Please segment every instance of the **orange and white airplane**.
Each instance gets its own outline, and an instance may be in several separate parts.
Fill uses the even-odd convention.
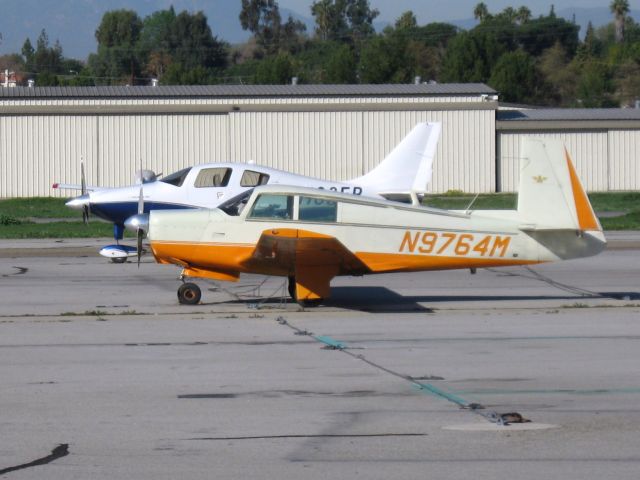
[[[534,264],[596,255],[606,247],[606,240],[564,145],[556,140],[527,138],[523,140],[518,205],[514,211],[450,211],[400,203],[312,189],[279,185],[258,187],[213,209],[186,211],[152,211],[145,224],[153,253],[157,261],[182,266],[182,276],[230,281],[237,281],[240,274],[247,272],[288,277],[290,295],[300,303],[316,303],[330,296],[330,282],[335,276],[430,270],[464,269]],[[193,283],[184,283],[178,291],[179,303],[193,304],[200,302],[201,290]]]

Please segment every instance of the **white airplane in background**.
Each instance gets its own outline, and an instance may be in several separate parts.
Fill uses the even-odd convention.
[[[469,269],[542,263],[597,255],[606,247],[606,241],[602,229],[577,176],[568,152],[560,140],[527,138],[522,141],[520,179],[517,210],[507,211],[450,211],[294,186],[262,186],[244,194],[248,198],[244,209],[235,208],[233,199],[215,209],[198,209],[177,216],[175,212],[161,211],[140,215],[137,221],[147,233],[156,262],[182,266],[182,277],[237,281],[242,272],[288,277],[290,295],[299,302],[315,304],[330,296],[330,282],[335,276],[454,269]],[[201,300],[201,290],[195,283],[184,283],[178,290],[179,303],[196,304]]]
[[[54,184],[53,188],[80,189],[83,194],[66,202],[70,208],[82,210],[85,223],[91,213],[114,224],[114,237],[117,243],[103,247],[99,253],[117,263],[125,262],[128,257],[136,256],[138,248],[120,244],[128,219],[138,214],[158,210],[205,208],[214,208],[231,198],[257,186],[266,185],[289,185],[315,188],[367,197],[408,198],[424,192],[431,179],[433,161],[441,130],[441,123],[419,123],[411,131],[387,156],[379,165],[366,175],[342,182],[335,182],[289,173],[284,171],[252,164],[228,163],[204,164],[186,168],[160,179],[151,171],[140,170],[136,185],[114,188],[86,187],[83,167],[81,171],[81,185]]]

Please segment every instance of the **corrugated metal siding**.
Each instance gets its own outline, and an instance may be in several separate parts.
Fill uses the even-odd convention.
[[[465,192],[495,192],[495,133],[494,112],[481,110],[452,110],[454,111],[372,112],[364,112],[364,127],[365,135],[363,141],[364,167],[363,173],[372,169],[392,150],[413,127],[417,123],[423,121],[442,121],[442,135],[439,142],[434,163],[433,180],[428,189],[436,194],[450,190],[461,190]]]
[[[239,112],[230,114],[230,131],[231,157],[236,161],[254,161],[258,164],[281,169],[305,175],[328,179],[348,179],[359,175],[362,168],[362,114],[358,112]]]
[[[609,175],[610,181],[609,188],[613,190],[640,190],[640,131],[636,130],[612,130],[608,132],[609,156],[609,164],[610,170]]]
[[[134,172],[140,169],[140,163],[146,169],[167,174],[190,165],[229,160],[228,131],[228,115],[147,115],[145,116],[102,116],[98,118],[99,138],[97,178],[99,185],[110,186],[119,186],[132,183]]]
[[[505,192],[517,192],[519,182],[520,154],[520,141],[523,136],[554,138],[563,140],[574,163],[577,173],[587,191],[607,191],[609,187],[609,174],[608,163],[610,158],[609,147],[609,134],[605,131],[571,131],[567,132],[549,131],[528,131],[506,132],[498,132],[498,165],[500,181],[499,190]]]
[[[80,162],[84,159],[85,163],[90,163],[95,156],[96,150],[95,132],[96,118],[88,116],[29,116],[27,117],[0,117],[0,163],[2,170],[0,177],[0,197],[35,196],[47,196],[53,193],[51,186],[55,181],[67,183],[80,182]],[[88,182],[96,182],[96,177],[88,177]]]

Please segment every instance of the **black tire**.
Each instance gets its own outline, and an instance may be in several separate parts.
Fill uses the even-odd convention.
[[[305,308],[315,308],[321,305],[321,304],[324,299],[320,298],[316,299],[312,299],[304,300],[297,301],[299,305]]]
[[[295,276],[289,276],[288,279],[288,292],[291,298],[295,301],[296,299],[296,285]]]
[[[183,283],[179,288],[177,292],[178,299],[180,304],[195,305],[199,303],[201,299],[201,290],[196,284],[192,283]]]
[[[112,263],[121,264],[126,262],[127,261],[127,257],[112,257],[111,260]]]

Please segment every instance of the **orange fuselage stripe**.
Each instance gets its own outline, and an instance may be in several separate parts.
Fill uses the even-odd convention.
[[[186,264],[205,270],[210,270],[214,272],[253,272],[274,275],[288,275],[287,271],[276,265],[267,265],[261,266],[251,262],[251,268],[247,267],[255,249],[252,245],[217,244],[165,242],[155,242],[151,241],[151,248],[157,260],[164,260],[171,263]],[[357,252],[353,254],[373,273],[431,270],[440,270],[474,268],[481,268],[540,263],[534,260],[494,258],[482,258],[466,256],[446,256],[385,253]]]

